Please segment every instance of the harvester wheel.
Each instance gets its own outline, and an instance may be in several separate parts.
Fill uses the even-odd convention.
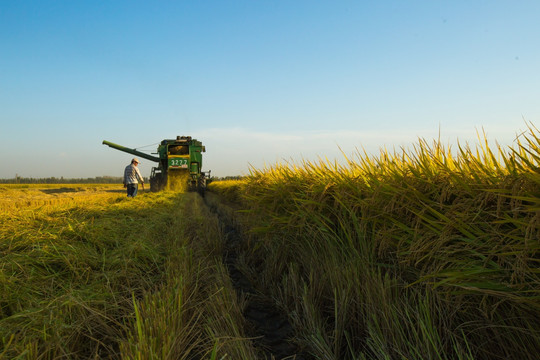
[[[154,177],[150,178],[150,190],[153,192],[157,192],[162,190],[164,186],[164,183],[162,174],[157,173]]]
[[[206,180],[205,178],[201,178],[198,180],[197,189],[198,193],[202,196],[200,197],[204,197],[206,188]]]

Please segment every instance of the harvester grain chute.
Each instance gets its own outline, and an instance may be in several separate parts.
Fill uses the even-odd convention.
[[[205,152],[205,148],[200,141],[193,139],[189,136],[177,136],[177,139],[163,139],[157,149],[157,156],[150,155],[146,153],[119,145],[105,140],[101,143],[118,150],[132,154],[151,161],[157,162],[158,166],[152,168],[150,178],[150,185],[151,191],[159,191],[165,188],[169,181],[169,179],[178,174],[185,174],[187,179],[189,190],[196,190],[203,195],[206,188],[207,179],[210,175],[210,171],[206,172],[202,172],[202,152]]]

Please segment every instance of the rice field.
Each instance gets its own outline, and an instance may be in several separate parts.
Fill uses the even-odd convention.
[[[10,211],[28,209],[33,209],[44,206],[59,204],[58,205],[79,202],[84,202],[91,198],[92,200],[96,201],[100,198],[109,198],[111,194],[123,194],[124,190],[117,184],[64,184],[60,185],[54,184],[0,184],[0,211]]]
[[[244,325],[240,306],[221,260],[222,233],[215,216],[209,213],[197,194],[176,192],[142,193],[134,199],[127,199],[121,185],[111,186],[4,186],[0,190],[0,324],[0,359],[85,359],[108,358],[137,359],[250,358],[256,358],[254,350],[243,332]]]
[[[268,349],[261,349],[248,315],[248,303],[262,297],[286,317],[291,328],[291,342],[299,352],[288,359],[537,359],[540,351],[540,143],[538,131],[531,127],[512,148],[490,147],[484,138],[477,148],[462,144],[453,149],[420,139],[412,148],[370,156],[361,152],[341,163],[326,161],[276,164],[264,169],[254,169],[243,180],[211,182],[207,198],[186,191],[182,178],[174,179],[166,191],[155,193],[139,191],[137,198],[127,198],[121,185],[0,185],[0,359],[269,359]],[[237,290],[240,282],[249,282],[256,293],[247,295]],[[231,277],[231,264],[242,276]]]
[[[450,149],[437,142],[419,141],[413,148],[391,153],[383,149],[375,158],[360,152],[344,165],[328,161],[277,164],[265,169],[255,169],[242,181],[212,183],[210,188],[232,202],[241,204],[243,210],[238,213],[239,220],[252,234],[245,252],[245,270],[259,285],[259,289],[273,297],[287,314],[296,331],[296,341],[317,359],[538,359],[540,348],[540,141],[537,130],[531,127],[512,148],[490,147],[484,137],[478,147],[459,145],[457,149]]]

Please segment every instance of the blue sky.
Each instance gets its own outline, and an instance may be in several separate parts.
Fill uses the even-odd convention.
[[[525,121],[540,124],[540,2],[536,1],[179,1],[2,1],[0,1],[0,177],[88,177],[120,174],[131,156],[100,144],[103,139],[137,148],[181,135],[191,135],[207,145],[204,168],[217,176],[247,174],[250,165],[259,168],[280,161],[314,160],[320,157],[342,160],[341,149],[347,156],[360,147],[375,155],[380,147],[409,147],[420,137],[431,139],[440,136],[448,144],[456,144],[456,140],[474,142],[477,130],[485,129],[489,138],[510,146],[516,134],[526,128]],[[153,164],[143,160],[141,168],[147,177]],[[153,151],[156,144],[143,149]]]

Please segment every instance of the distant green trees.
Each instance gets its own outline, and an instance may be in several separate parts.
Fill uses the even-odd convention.
[[[5,184],[76,184],[81,183],[85,184],[90,183],[122,183],[122,177],[104,176],[95,177],[91,178],[74,178],[54,177],[42,178],[22,177],[17,174],[14,178],[0,179],[0,183]],[[145,177],[145,183],[147,180]]]
[[[101,176],[90,178],[77,178],[51,177],[43,178],[23,177],[16,175],[15,177],[11,178],[0,179],[0,184],[84,184],[93,183],[97,184],[118,183],[122,183],[122,177],[106,176]],[[233,176],[217,177],[211,176],[210,181],[231,180],[239,180],[243,178],[243,176]],[[143,177],[145,182],[149,182],[149,177]]]

